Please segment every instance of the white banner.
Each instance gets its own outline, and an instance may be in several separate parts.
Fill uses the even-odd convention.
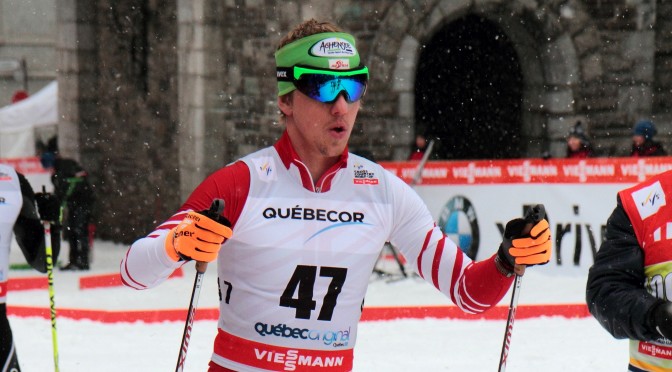
[[[429,207],[430,211],[444,232],[448,235],[472,257],[481,260],[490,256],[497,250],[502,238],[502,233],[507,221],[523,216],[525,206],[544,204],[554,241],[554,249],[550,265],[557,268],[574,266],[589,267],[603,237],[602,229],[616,205],[616,193],[631,184],[578,185],[534,184],[530,185],[518,184],[488,185],[418,186],[416,190]]]
[[[672,158],[668,157],[653,158],[617,158],[573,159],[532,159],[465,161],[432,161],[425,165],[422,182],[414,188],[425,202],[440,228],[473,259],[482,260],[495,253],[499,246],[506,223],[512,219],[522,217],[526,207],[538,204],[544,204],[551,228],[553,243],[553,255],[545,272],[567,273],[586,272],[594,261],[594,257],[602,241],[607,220],[615,208],[617,193],[653,175],[672,168]],[[419,162],[380,162],[384,167],[410,183]]]

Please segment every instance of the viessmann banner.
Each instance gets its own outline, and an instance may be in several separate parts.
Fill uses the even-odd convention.
[[[471,257],[480,260],[494,253],[500,242],[505,223],[510,219],[522,216],[526,206],[541,203],[545,205],[554,241],[554,250],[550,266],[560,269],[567,267],[589,268],[602,239],[604,226],[616,203],[617,192],[656,174],[672,169],[672,157],[653,158],[598,158],[582,160],[558,159],[532,159],[465,161],[433,161],[426,163],[420,183],[414,187],[425,202],[440,227]],[[36,157],[0,159],[0,161],[12,165],[26,176],[35,190],[40,191],[44,185],[49,192],[53,188],[49,179],[49,173],[44,170]],[[380,162],[385,168],[410,183],[418,166],[419,162]]]
[[[504,226],[508,220],[521,216],[526,206],[541,203],[545,205],[554,241],[554,250],[550,266],[560,269],[568,267],[588,268],[592,263],[601,242],[606,221],[615,207],[617,192],[656,174],[672,169],[672,157],[653,158],[598,158],[582,160],[560,159],[545,160],[541,159],[493,160],[477,161],[432,161],[427,163],[422,173],[422,180],[414,188],[423,199],[439,225],[470,257],[480,260],[493,254],[499,246]],[[410,183],[418,166],[418,162],[380,162],[385,168]]]
[[[53,185],[50,179],[50,173],[43,168],[38,157],[31,157],[9,158],[0,158],[0,163],[7,164],[13,167],[18,172],[23,174],[32,186],[35,192],[41,192],[44,186],[45,190],[49,192],[53,192]]]

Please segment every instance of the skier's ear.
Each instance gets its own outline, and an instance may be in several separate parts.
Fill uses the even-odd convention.
[[[293,95],[294,94],[290,93],[278,97],[278,106],[280,110],[284,116],[291,116],[293,112]]]

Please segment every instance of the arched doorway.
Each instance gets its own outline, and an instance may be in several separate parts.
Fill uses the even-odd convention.
[[[415,113],[417,133],[426,133],[429,137],[438,139],[434,154],[437,159],[468,159],[513,158],[522,156],[525,150],[521,148],[521,114],[523,87],[523,78],[517,54],[510,40],[497,24],[479,16],[471,14],[451,22],[438,31],[425,46],[420,54],[415,83]]]

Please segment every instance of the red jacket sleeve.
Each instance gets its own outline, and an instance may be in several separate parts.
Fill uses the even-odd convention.
[[[224,216],[235,226],[245,204],[249,192],[250,182],[250,174],[248,166],[243,161],[239,161],[222,168],[209,176],[200,184],[195,189],[180,209],[180,211],[192,210],[199,211],[208,210],[214,198],[222,198],[225,202]]]

